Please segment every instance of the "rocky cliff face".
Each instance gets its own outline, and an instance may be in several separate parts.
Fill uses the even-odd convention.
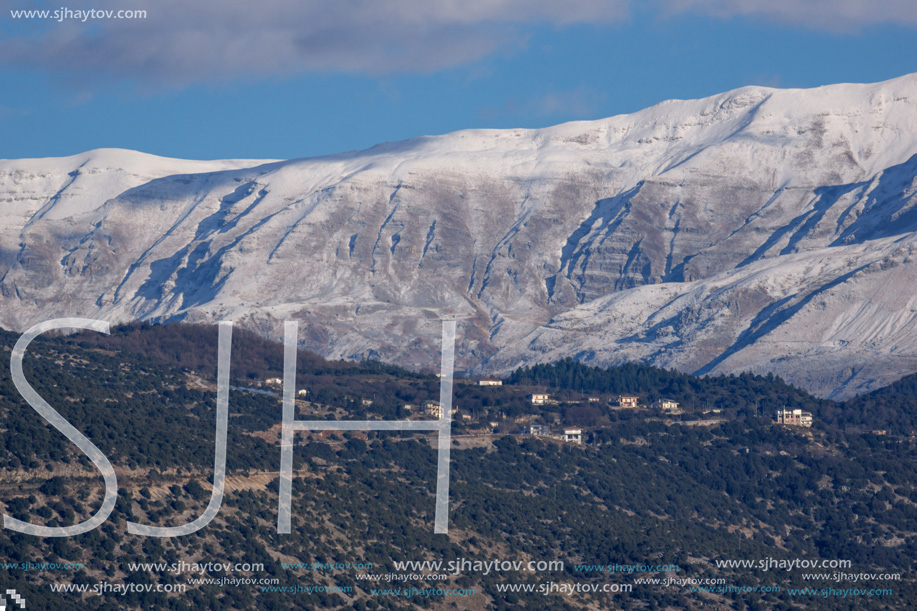
[[[73,316],[120,320],[233,320],[278,338],[283,319],[298,319],[305,346],[329,357],[376,357],[414,367],[436,365],[441,317],[459,317],[459,367],[493,372],[570,355],[599,365],[635,360],[696,372],[773,371],[821,395],[840,397],[861,392],[917,370],[917,299],[912,298],[916,266],[911,253],[917,239],[917,74],[874,85],[839,85],[810,90],[741,89],[701,100],[666,102],[635,114],[538,130],[475,130],[381,145],[365,151],[304,160],[199,162],[157,158],[129,151],[104,150],[58,159],[0,161],[0,326],[20,330],[49,318]]]

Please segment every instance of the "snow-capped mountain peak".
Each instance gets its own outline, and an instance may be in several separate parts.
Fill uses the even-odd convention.
[[[300,319],[305,346],[332,357],[377,356],[414,367],[435,364],[439,317],[460,316],[460,363],[467,369],[494,371],[570,355],[602,365],[633,359],[696,372],[773,371],[822,395],[847,396],[917,370],[916,308],[909,296],[917,218],[917,74],[882,83],[833,85],[804,91],[749,87],[698,100],[667,101],[633,114],[538,129],[471,130],[380,145],[367,150],[309,159],[200,161],[168,159],[117,149],[102,149],[64,158],[0,160],[0,326],[20,330],[50,317],[79,316],[110,320],[213,320],[231,318],[265,334],[278,335],[282,319]]]

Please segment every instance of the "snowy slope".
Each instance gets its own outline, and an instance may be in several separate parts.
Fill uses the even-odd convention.
[[[304,345],[332,358],[376,356],[415,367],[435,365],[440,317],[460,316],[460,366],[486,372],[573,355],[598,363],[638,360],[695,372],[774,371],[823,395],[847,396],[917,370],[917,346],[909,282],[915,269],[909,256],[917,229],[917,74],[882,83],[789,90],[750,87],[699,100],[664,102],[639,113],[536,130],[471,130],[380,145],[366,151],[291,161],[190,161],[163,159],[129,151],[101,150],[61,159],[0,161],[0,325],[17,330],[55,316],[86,316],[111,320],[215,320],[230,317],[267,335],[278,336],[282,319],[300,319]]]

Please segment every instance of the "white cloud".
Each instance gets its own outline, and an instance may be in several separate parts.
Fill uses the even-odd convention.
[[[251,75],[285,75],[308,71],[338,71],[380,74],[402,71],[432,71],[473,61],[497,50],[522,43],[526,26],[539,23],[563,24],[609,22],[625,18],[628,0],[569,0],[563,3],[545,0],[257,0],[223,0],[217,4],[200,0],[161,0],[144,6],[124,0],[71,0],[70,9],[146,9],[148,18],[137,20],[41,21],[44,31],[36,36],[20,36],[0,42],[0,63],[58,71],[77,79],[112,76],[137,79],[144,83],[178,84]]]
[[[857,31],[866,26],[882,24],[895,24],[909,26],[917,25],[917,2],[911,0],[682,0],[661,0],[668,15],[687,12],[701,13],[720,18],[739,16],[746,17],[763,17],[782,23],[839,32]]]
[[[614,22],[627,18],[635,0],[361,0],[227,0],[216,3],[203,0],[67,0],[69,9],[147,10],[146,19],[102,19],[53,21],[5,19],[6,32],[15,34],[0,41],[0,64],[51,71],[82,85],[96,78],[130,78],[145,86],[179,86],[195,82],[251,77],[260,78],[310,72],[344,72],[378,74],[398,72],[427,72],[469,63],[499,50],[513,50],[524,46],[530,28],[537,24],[563,25]],[[650,0],[648,6],[666,17],[692,12],[719,18],[751,16],[818,29],[853,31],[866,25],[884,23],[917,25],[917,2],[911,0]],[[34,1],[12,8],[37,8]]]

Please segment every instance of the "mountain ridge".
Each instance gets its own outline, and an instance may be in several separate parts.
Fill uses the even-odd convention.
[[[292,160],[184,161],[108,149],[57,159],[0,161],[0,326],[18,330],[51,317],[86,316],[114,322],[235,319],[250,329],[277,338],[284,318],[301,320],[303,346],[331,358],[377,357],[418,369],[436,363],[440,318],[459,317],[459,367],[477,372],[505,372],[523,364],[574,356],[596,365],[634,360],[691,372],[771,371],[819,395],[840,398],[868,391],[917,370],[917,305],[901,289],[914,279],[911,255],[917,229],[917,74],[871,85],[832,85],[808,90],[747,87],[697,100],[666,101],[633,114],[540,129],[469,130],[378,145],[364,151]]]

